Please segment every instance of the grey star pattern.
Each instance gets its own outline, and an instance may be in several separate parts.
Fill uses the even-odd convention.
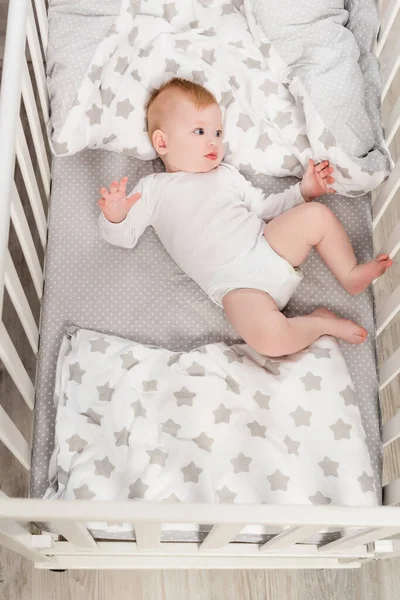
[[[166,460],[169,456],[169,454],[165,452],[158,448],[155,449],[150,451],[147,451],[147,453],[150,458],[150,463],[148,464],[156,464],[160,466],[164,467],[166,463]]]
[[[181,429],[181,425],[180,425],[176,423],[171,419],[168,420],[168,421],[162,424],[162,431],[165,433],[172,435],[176,437],[178,433],[178,430]]]
[[[102,72],[102,66],[92,65],[91,71],[88,75],[88,78],[94,83],[98,80],[100,80]]]
[[[247,427],[250,429],[251,433],[251,437],[258,437],[265,438],[265,434],[267,429],[266,426],[262,426],[258,421],[254,421],[250,423],[247,423]]]
[[[317,505],[326,505],[331,503],[332,499],[329,497],[324,496],[320,491],[316,491],[318,492],[313,496],[309,496],[309,499],[312,504]]]
[[[212,28],[206,29],[208,30],[203,31],[202,35],[209,37],[215,36],[216,35],[216,31]]]
[[[172,2],[164,5],[164,10],[163,17],[168,21],[172,21],[178,14],[178,12],[175,3]]]
[[[278,468],[274,473],[268,476],[267,478],[270,483],[271,491],[276,491],[278,490],[287,491],[287,487],[289,480],[290,482],[290,477],[283,474]]]
[[[134,79],[139,82],[141,81],[141,77],[138,70],[137,69],[133,71],[132,70],[131,75],[133,78]]]
[[[198,0],[201,5],[206,8],[210,6],[215,1],[213,0]]]
[[[205,376],[205,370],[204,366],[203,366],[198,363],[194,361],[191,366],[187,369],[187,373],[192,376],[201,376],[201,377]]]
[[[269,359],[266,359],[263,365],[263,369],[264,369],[272,373],[272,374],[277,376],[280,375],[280,364],[279,362],[275,362]]]
[[[293,171],[298,165],[298,161],[296,157],[292,155],[285,155],[283,160],[282,167],[283,168],[289,171]]]
[[[143,390],[146,392],[150,392],[157,391],[158,389],[158,382],[155,380],[150,380],[148,381],[142,381]]]
[[[178,49],[182,50],[185,52],[187,51],[190,45],[190,44],[189,40],[176,40],[175,43],[175,48]]]
[[[269,403],[271,398],[272,397],[261,393],[261,391],[257,391],[254,396],[254,400],[256,401],[260,408],[261,409],[269,410]]]
[[[271,94],[277,94],[279,89],[278,84],[274,82],[267,80],[266,80],[263,85],[259,86],[259,89],[263,92],[265,96],[269,96]]]
[[[102,108],[101,109],[97,105],[93,104],[90,110],[86,112],[86,116],[89,118],[89,125],[92,126],[96,124],[101,124]]]
[[[120,358],[122,362],[121,368],[126,370],[130,370],[132,367],[136,366],[139,362],[134,356],[131,350],[128,352],[120,355]]]
[[[183,353],[172,353],[169,359],[168,358],[167,366],[171,367],[174,364],[178,363],[181,355]]]
[[[146,50],[140,49],[138,53],[139,57],[141,58],[145,58],[149,57],[151,53],[154,48],[154,46],[149,46]]]
[[[116,139],[117,136],[115,134],[111,134],[111,135],[105,138],[103,138],[102,143],[102,144],[106,144]]]
[[[74,494],[76,499],[81,500],[90,500],[94,498],[96,494],[89,489],[87,484],[84,484],[78,488],[74,488],[73,491]]]
[[[238,495],[234,493],[225,486],[219,490],[215,490],[218,497],[219,502],[221,503],[230,502],[234,502],[234,501],[237,496]]]
[[[251,174],[255,174],[255,171],[248,162],[248,164],[239,163],[239,171],[242,173]]]
[[[138,27],[136,27],[132,29],[128,36],[128,43],[132,46],[134,46],[134,43],[138,35],[139,31]]]
[[[336,142],[335,139],[331,133],[328,129],[324,128],[324,130],[320,137],[318,138],[319,140],[325,147],[328,151],[331,148],[336,146]]]
[[[275,116],[273,120],[273,122],[277,124],[279,127],[283,128],[291,124],[292,122],[292,116],[290,112],[288,112],[278,111]]]
[[[299,451],[300,442],[293,440],[288,436],[286,436],[284,440],[284,444],[285,444],[287,448],[288,454],[295,454],[299,457]]]
[[[243,49],[244,47],[243,43],[242,41],[238,41],[236,42],[229,42],[228,45],[232,46],[238,49]]]
[[[261,52],[265,58],[269,58],[271,49],[271,44],[269,43],[263,43],[261,44],[260,44],[259,48]]]
[[[69,381],[74,381],[77,383],[82,383],[82,376],[87,372],[83,370],[82,370],[78,362],[75,363],[69,366]]]
[[[368,475],[364,470],[362,474],[360,477],[357,478],[357,479],[361,485],[362,489],[363,492],[367,492],[369,491],[374,492],[374,481],[373,477]]]
[[[352,428],[352,424],[346,424],[342,419],[338,419],[335,424],[331,425],[330,428],[334,434],[335,440],[344,439],[350,439],[350,432]]]
[[[234,473],[236,474],[242,472],[249,472],[251,461],[252,463],[252,458],[250,457],[246,457],[243,453],[239,453],[236,457],[230,460],[230,461],[234,468]]]
[[[296,427],[303,426],[310,426],[310,419],[312,415],[312,413],[306,410],[300,406],[298,406],[295,411],[291,412],[290,415],[294,420],[295,424]]]
[[[108,457],[103,458],[105,459],[99,460],[94,460],[95,470],[95,475],[98,476],[104,476],[105,478],[109,478],[111,477],[111,473],[115,470],[115,466],[109,461]]]
[[[118,117],[124,117],[122,118],[128,119],[130,114],[134,109],[128,97],[126,99],[120,102],[117,102],[117,106],[116,115]]]
[[[229,91],[223,91],[221,94],[221,99],[220,104],[224,107],[226,108],[233,102],[234,98],[233,94],[231,90],[227,90]]]
[[[105,354],[107,349],[111,344],[102,338],[99,339],[90,341],[89,342],[89,343],[91,347],[90,352],[95,353],[93,352],[98,352],[104,354]]]
[[[101,419],[105,416],[99,413],[98,413],[91,408],[89,408],[86,412],[82,413],[80,413],[81,415],[87,417],[86,423],[93,424],[100,426],[101,424]]]
[[[352,405],[357,406],[356,395],[355,391],[348,385],[347,385],[345,389],[338,394],[344,399],[344,401],[346,406]]]
[[[175,60],[171,59],[166,59],[165,64],[165,70],[166,72],[170,72],[176,74],[178,73],[179,67],[178,63]]]
[[[232,348],[228,350],[227,350],[223,353],[226,357],[228,361],[229,365],[230,364],[234,362],[243,363],[243,356],[242,356],[236,351]]]
[[[242,113],[241,113],[238,120],[236,125],[241,128],[244,132],[246,132],[252,127],[254,127],[254,124],[250,117]]]
[[[196,466],[194,462],[192,461],[186,466],[182,468],[181,469],[184,479],[184,483],[189,482],[198,483],[199,479],[199,476],[202,472],[204,470]]]
[[[116,96],[112,91],[111,87],[108,88],[102,89],[101,90],[101,94],[102,104],[109,108],[110,107],[112,102],[115,98]]]
[[[134,483],[129,486],[129,492],[128,499],[141,498],[142,500],[145,496],[146,491],[149,489],[149,486],[143,483],[141,479],[139,477]]]
[[[58,483],[62,485],[66,485],[69,479],[69,472],[66,471],[60,467],[58,467],[57,470],[57,475]]]
[[[199,448],[211,453],[212,449],[212,445],[213,445],[215,440],[209,437],[204,433],[206,432],[202,432],[200,435],[195,438],[193,438],[193,440],[199,447]]]
[[[202,59],[207,63],[212,66],[215,62],[216,61],[215,56],[215,51],[214,49],[208,50],[204,49],[202,52]]]
[[[204,71],[194,70],[192,73],[193,80],[197,83],[201,85],[203,85],[208,81],[208,77],[205,75]]]
[[[214,412],[213,410],[214,418],[214,423],[217,424],[224,422],[226,423],[230,423],[230,417],[232,412],[231,410],[226,408],[225,405],[221,404],[220,405]]]
[[[194,20],[196,21],[192,21],[189,23],[189,27],[192,29],[198,29],[200,24],[198,20]]]
[[[245,0],[231,0],[231,3],[238,9],[236,10],[240,10],[243,5],[244,1]]]
[[[309,352],[312,354],[318,359],[325,358],[331,358],[331,350],[329,349],[315,347]]]
[[[250,69],[261,69],[261,65],[260,61],[252,59],[251,57],[250,57],[243,61],[242,62]]]
[[[135,418],[141,417],[146,418],[147,416],[147,412],[145,408],[143,406],[140,400],[135,401],[137,402],[133,402],[132,401],[131,406],[134,411],[134,414]]]
[[[179,391],[178,391],[173,394],[176,399],[177,399],[177,405],[180,406],[193,406],[193,400],[196,396],[196,393],[192,393],[185,387],[184,387]]]
[[[68,153],[68,146],[67,142],[61,142],[63,143],[57,142],[53,142],[53,146],[56,154],[59,155]]]
[[[223,4],[222,6],[222,10],[221,15],[229,15],[233,13],[235,13],[235,8],[230,4]]]
[[[228,156],[228,155],[232,154],[232,152],[230,148],[229,142],[224,142],[224,156]]]
[[[118,57],[117,63],[114,69],[114,72],[123,75],[127,69],[129,65],[129,62],[128,57]]]
[[[240,394],[240,387],[236,380],[234,379],[229,375],[225,378],[225,380],[227,384],[227,390],[232,392],[238,395]]]
[[[260,149],[261,151],[265,151],[268,146],[272,145],[272,143],[267,133],[262,133],[264,134],[261,134],[258,140],[257,145],[256,147]]]
[[[99,394],[99,401],[106,402],[110,402],[112,398],[113,393],[115,389],[110,387],[110,383],[106,382],[104,385],[98,386],[96,388]]]
[[[239,87],[239,83],[237,81],[235,76],[231,76],[229,79],[229,83],[231,86],[232,87],[237,89]]]
[[[78,452],[78,453],[82,452],[85,447],[87,446],[88,442],[82,438],[77,434],[74,434],[73,436],[66,440],[69,446],[69,452]]]
[[[129,440],[130,432],[124,427],[119,431],[114,433],[115,440],[115,444],[117,447],[122,446],[128,446],[129,448]]]
[[[179,502],[179,498],[173,493],[174,494],[169,494],[171,495],[161,500],[163,502],[170,502],[168,503],[175,502]]]
[[[310,147],[308,136],[304,134],[299,134],[293,143],[293,145],[297,147],[300,152],[302,152]]]
[[[106,37],[110,37],[118,33],[117,31],[116,24],[114,23],[109,30],[106,35]]]
[[[333,461],[326,456],[325,456],[323,460],[324,461],[319,462],[318,464],[323,471],[325,477],[333,476],[334,477],[338,477],[338,473],[337,471],[339,466],[339,462]]]
[[[321,385],[322,377],[316,376],[309,371],[304,377],[300,377],[300,379],[303,383],[306,391],[310,391],[315,390],[320,391],[321,389]]]

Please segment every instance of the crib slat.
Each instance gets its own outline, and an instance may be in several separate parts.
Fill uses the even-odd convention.
[[[0,358],[26,403],[29,408],[33,411],[34,403],[34,399],[35,391],[34,386],[25,368],[5,327],[3,322],[0,322]]]
[[[387,240],[379,251],[379,253],[385,253],[389,254],[392,259],[395,256],[400,247],[400,223],[398,223]]]
[[[31,448],[14,423],[7,414],[2,406],[0,406],[0,439],[4,444],[27,470],[30,470]]]
[[[50,167],[48,161],[37,108],[30,76],[27,64],[25,59],[22,78],[22,94],[34,145],[46,197],[48,201],[50,194]]]
[[[49,103],[46,85],[46,78],[40,44],[34,18],[33,9],[30,1],[28,5],[27,32],[27,37],[29,49],[35,74],[35,80],[38,88],[38,92],[41,106],[45,123],[47,123],[49,119]]]
[[[145,522],[139,523],[139,522],[134,524],[134,526],[136,541],[139,551],[155,551],[159,549],[161,538],[162,527],[160,523],[149,522]]]
[[[382,426],[382,439],[383,447],[387,446],[400,437],[400,412],[399,412]]]
[[[38,353],[39,331],[34,318],[30,307],[16,270],[9,251],[7,250],[5,273],[5,285],[11,300],[20,320],[32,349],[35,355]]]
[[[400,8],[400,0],[391,0],[385,8],[381,11],[380,20],[380,29],[378,39],[375,50],[376,55],[378,58],[380,54],[389,34],[395,20],[398,12]]]
[[[343,550],[350,549],[359,544],[366,544],[377,540],[395,535],[400,532],[400,527],[370,528],[347,535],[346,535],[339,539],[321,546],[319,548],[319,552],[322,553],[330,551],[334,549]]]
[[[388,484],[383,487],[383,501],[384,505],[392,505],[400,503],[400,479],[397,479],[392,482]]]
[[[16,233],[26,262],[37,294],[39,299],[42,299],[43,285],[43,274],[30,229],[25,214],[15,182],[12,183],[11,207],[11,219]]]
[[[306,526],[294,525],[289,527],[261,546],[260,551],[263,552],[272,550],[274,551],[278,549],[285,548],[289,546],[303,541],[307,538],[319,532],[323,526],[317,525],[310,525]]]
[[[379,335],[392,320],[396,316],[400,309],[400,283],[396,288],[388,297],[382,305],[378,311],[376,317],[376,321],[377,335]]]
[[[34,0],[36,11],[37,18],[40,32],[40,35],[45,55],[47,51],[48,41],[48,21],[46,8],[44,0]]]
[[[400,186],[400,161],[398,161],[394,169],[388,179],[381,185],[378,196],[372,206],[373,220],[373,228],[375,228],[379,222]]]
[[[388,145],[391,144],[392,141],[397,132],[400,125],[400,96],[396,102],[395,106],[391,110],[389,115],[387,119],[384,123],[385,138]]]
[[[226,524],[224,525],[215,525],[208,534],[207,536],[200,546],[200,550],[213,550],[221,548],[225,546],[231,542],[240,532],[245,526],[245,524]]]
[[[393,48],[390,48],[390,56],[387,60],[387,62],[382,69],[382,96],[381,94],[382,102],[386,96],[395,77],[400,65],[400,38]]]
[[[379,385],[379,389],[382,390],[397,376],[400,371],[400,346],[382,365],[379,371],[379,379],[380,383]]]
[[[79,522],[72,522],[60,520],[50,522],[58,532],[61,535],[79,550],[92,551],[98,550],[98,545],[85,526]]]
[[[21,121],[19,118],[17,129],[16,150],[18,161],[30,202],[43,248],[46,243],[47,229],[46,218],[39,190],[34,171],[26,140]]]

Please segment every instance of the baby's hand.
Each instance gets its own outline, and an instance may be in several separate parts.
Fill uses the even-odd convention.
[[[324,161],[316,165],[312,159],[310,159],[307,169],[300,184],[300,190],[303,197],[306,202],[310,202],[319,196],[328,193],[337,193],[334,189],[328,186],[334,183],[334,179],[330,174],[334,171],[329,165],[329,161]]]
[[[128,177],[124,177],[120,182],[113,181],[110,187],[110,192],[105,188],[101,188],[100,191],[102,198],[98,200],[98,204],[107,220],[113,223],[118,223],[123,221],[128,213],[131,207],[141,198],[141,194],[137,193],[127,198],[126,195],[126,188]]]

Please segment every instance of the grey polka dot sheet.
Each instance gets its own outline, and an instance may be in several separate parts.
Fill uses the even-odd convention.
[[[222,341],[231,344],[240,341],[224,317],[223,311],[213,304],[199,287],[181,272],[163,248],[152,229],[148,229],[133,251],[111,246],[99,238],[97,226],[98,210],[96,203],[100,186],[127,174],[131,186],[148,173],[163,171],[159,160],[145,162],[102,150],[87,150],[73,156],[54,160],[51,204],[37,384],[31,479],[31,497],[43,497],[49,484],[48,475],[49,463],[54,444],[55,410],[53,396],[57,357],[66,327],[73,325],[130,339],[140,343],[161,346],[173,351],[188,351],[205,344]],[[302,267],[305,277],[285,311],[288,316],[308,313],[316,307],[325,306],[362,324],[370,332],[367,341],[358,347],[340,343],[356,392],[371,460],[376,489],[380,500],[381,480],[381,453],[375,347],[373,300],[370,289],[357,297],[350,297],[327,270],[316,252],[312,252]],[[350,200],[339,196],[322,198],[340,218],[350,236],[359,262],[372,258],[372,229],[370,207],[370,195]],[[280,192],[296,181],[292,178],[278,179],[265,176],[252,176],[251,181],[269,193]],[[163,539],[199,540],[202,535],[188,532],[184,534],[165,532]],[[247,541],[259,541],[256,535]],[[120,536],[108,534],[111,538]]]

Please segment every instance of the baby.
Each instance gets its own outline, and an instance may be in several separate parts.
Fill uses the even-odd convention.
[[[344,288],[352,295],[359,294],[377,277],[383,274],[392,263],[388,255],[379,255],[375,260],[358,265],[349,239],[343,227],[329,208],[312,200],[325,193],[334,193],[332,170],[327,160],[315,165],[311,159],[301,182],[282,193],[265,196],[262,191],[254,187],[233,167],[223,163],[223,131],[221,110],[214,96],[202,86],[176,77],[153,92],[147,106],[149,136],[166,169],[165,173],[152,174],[142,179],[130,195],[126,195],[127,177],[111,183],[110,190],[101,187],[101,198],[98,202],[102,212],[99,222],[101,235],[108,243],[132,249],[146,228],[152,225],[166,249],[181,269],[199,285],[217,305],[223,307],[227,317],[242,339],[259,353],[273,357],[294,353],[306,347],[325,333],[354,344],[360,344],[366,339],[367,331],[352,321],[338,317],[328,309],[320,308],[305,316],[286,318],[281,312],[300,283],[303,276],[299,268],[313,246]]]

